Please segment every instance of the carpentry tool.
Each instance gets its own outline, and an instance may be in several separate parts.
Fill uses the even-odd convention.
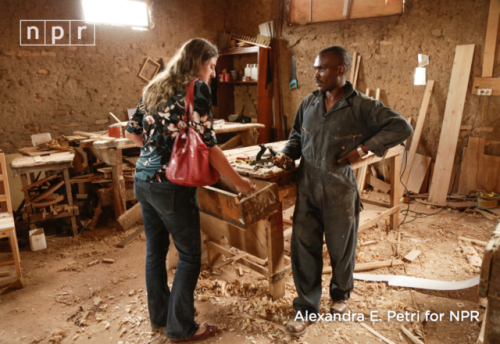
[[[290,80],[289,86],[290,90],[297,88],[298,88],[298,85],[296,77],[296,67],[295,56],[293,56],[292,59],[292,64]]]
[[[249,162],[250,165],[256,165],[260,163],[265,162],[273,161],[273,159],[272,158],[276,156],[278,154],[275,150],[270,147],[266,146],[263,144],[259,144],[260,150],[256,156],[255,160]],[[268,149],[269,150],[271,154],[271,156],[270,158],[264,159],[262,158],[265,153]]]

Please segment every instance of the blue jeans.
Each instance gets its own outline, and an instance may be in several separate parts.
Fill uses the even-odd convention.
[[[146,282],[148,297],[148,303],[151,327],[166,327],[166,337],[173,339],[185,339],[190,338],[195,334],[199,327],[194,318],[194,293],[200,272],[201,262],[201,245],[200,220],[197,197],[197,188],[185,187],[170,182],[152,183],[141,180],[135,178],[134,185],[134,193],[141,206],[147,245],[146,268]],[[179,254],[178,265],[171,290],[169,290],[166,266],[166,258],[170,242],[168,234],[171,234]]]

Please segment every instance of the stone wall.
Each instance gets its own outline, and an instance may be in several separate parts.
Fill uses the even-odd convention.
[[[113,121],[107,113],[112,112],[123,120],[127,119],[126,109],[135,107],[141,96],[144,82],[137,74],[147,56],[157,61],[161,58],[166,62],[184,42],[191,38],[203,37],[217,43],[218,33],[224,30],[226,14],[225,2],[221,0],[210,1],[209,7],[204,0],[187,0],[151,1],[153,29],[149,31],[136,31],[126,27],[103,25],[96,26],[96,45],[88,47],[30,47],[20,46],[19,37],[20,19],[82,19],[80,0],[2,1],[0,5],[0,106],[1,110],[0,147],[5,153],[16,153],[17,149],[31,144],[31,134],[49,132],[54,136],[67,135],[76,130],[87,131],[105,130]]]

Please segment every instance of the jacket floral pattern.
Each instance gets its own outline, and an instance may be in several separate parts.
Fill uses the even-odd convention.
[[[211,147],[217,144],[216,136],[213,127],[211,108],[211,94],[209,86],[204,81],[196,81],[194,89],[194,96],[193,123],[184,117],[185,113],[185,107],[184,102],[186,94],[184,89],[177,89],[176,95],[167,101],[148,111],[141,100],[127,126],[127,131],[138,135],[143,135],[143,147],[139,158],[136,164],[135,178],[151,182],[162,182],[167,181],[166,172],[170,159],[175,138],[179,135],[180,130],[188,127],[193,128],[200,134],[207,147]]]

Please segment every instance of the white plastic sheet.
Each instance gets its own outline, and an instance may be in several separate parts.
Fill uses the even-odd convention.
[[[478,285],[480,280],[479,275],[470,279],[462,281],[440,281],[406,276],[392,275],[378,275],[368,274],[354,273],[354,279],[367,281],[382,282],[388,282],[389,286],[394,286],[432,290],[457,290],[466,289]]]

